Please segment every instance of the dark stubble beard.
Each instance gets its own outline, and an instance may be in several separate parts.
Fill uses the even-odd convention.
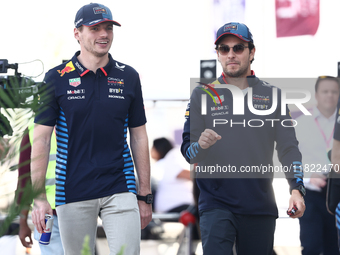
[[[90,52],[95,56],[99,58],[106,56],[108,52],[105,52],[101,53],[97,52],[91,48],[90,48],[85,45],[84,44],[85,49],[89,52]]]
[[[94,55],[99,58],[106,56],[108,52],[104,53],[100,53],[94,52]]]
[[[234,71],[231,71],[227,70],[227,67],[223,68],[223,72],[229,77],[233,78],[246,77],[246,76],[250,62],[250,57],[248,62],[249,64],[249,65],[247,66],[242,67],[238,70]]]

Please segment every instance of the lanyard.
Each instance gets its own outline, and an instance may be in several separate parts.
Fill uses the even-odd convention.
[[[318,121],[316,117],[315,119],[314,119],[317,126],[319,130],[322,135],[327,147],[327,150],[330,149],[330,144],[332,140],[334,132],[334,126],[333,129],[329,138],[327,140],[327,138]]]
[[[222,78],[226,85],[227,84],[229,83],[226,81],[225,75],[222,71]]]

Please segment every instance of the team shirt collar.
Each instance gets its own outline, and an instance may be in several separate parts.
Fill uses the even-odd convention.
[[[77,52],[76,52],[72,59],[73,64],[74,62],[74,67],[77,71],[81,77],[82,77],[88,73],[90,72],[90,70],[83,66],[79,61],[77,57],[80,53],[80,51],[79,51]],[[99,68],[105,76],[108,76],[108,74],[111,69],[113,65],[114,59],[113,61],[112,57],[110,53],[108,54],[109,60],[108,64],[104,67]]]

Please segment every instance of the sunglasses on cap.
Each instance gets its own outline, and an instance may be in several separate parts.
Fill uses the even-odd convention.
[[[242,54],[245,48],[247,48],[249,47],[242,44],[237,44],[232,47],[227,46],[229,45],[220,45],[218,48],[218,50],[219,54],[224,55],[228,54],[231,48],[232,50],[233,48],[233,52],[236,54]]]

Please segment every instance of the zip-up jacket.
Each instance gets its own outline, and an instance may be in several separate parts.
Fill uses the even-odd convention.
[[[294,128],[295,123],[291,120],[289,109],[285,106],[286,111],[282,116],[281,109],[281,90],[252,75],[247,77],[249,87],[245,97],[240,89],[232,85],[226,85],[222,76],[208,86],[198,86],[193,90],[186,114],[181,151],[183,155],[189,163],[193,164],[197,183],[200,190],[199,207],[200,211],[218,208],[226,208],[234,213],[252,215],[270,215],[278,217],[278,213],[275,200],[272,184],[274,172],[286,177],[291,189],[303,184],[303,175],[301,159],[301,154],[299,150]],[[207,149],[203,149],[199,146],[198,141],[201,134],[206,129],[212,129],[223,138]],[[273,167],[273,154],[275,145],[282,166]],[[271,113],[264,111],[273,109]],[[277,96],[272,95],[277,90]],[[275,100],[278,104],[275,109]]]

